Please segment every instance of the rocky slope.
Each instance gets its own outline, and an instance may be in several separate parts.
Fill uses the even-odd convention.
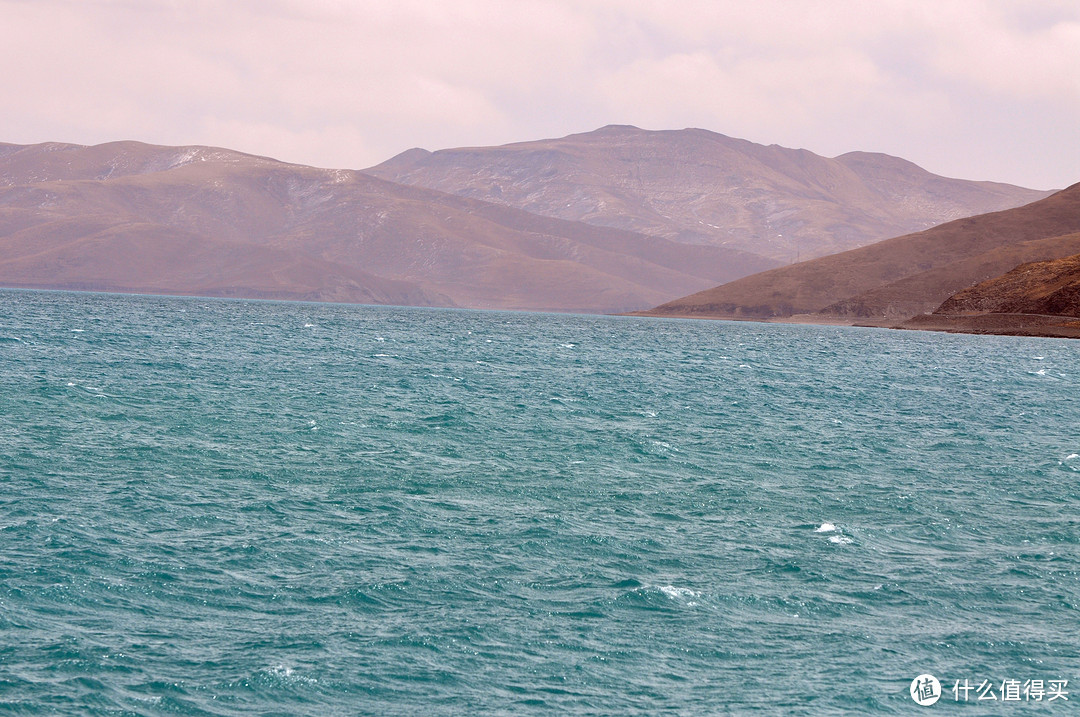
[[[209,147],[158,147],[128,141],[90,147],[60,144],[0,145],[0,286],[83,289],[489,308],[613,312],[644,307],[774,265],[766,259],[722,247],[691,246],[619,230],[542,217],[516,209],[383,180],[357,172],[306,167]]]
[[[993,313],[1059,315],[1080,318],[1080,254],[1060,259],[1025,263],[1002,275],[968,288],[952,296],[933,312],[939,315],[956,315]]]
[[[653,315],[767,319],[802,317],[813,322],[834,320],[885,325],[922,313],[930,312],[956,292],[1015,268],[1019,263],[1060,258],[1080,252],[1080,183],[1056,194],[1023,207],[971,217],[846,252],[772,270],[672,301],[645,313]]]
[[[592,132],[554,139],[491,147],[451,149],[431,152],[415,148],[366,171],[381,178],[515,207],[537,214],[664,237],[674,241],[731,247],[765,256],[785,264],[865,245],[963,217],[1020,206],[1050,194],[1002,184],[957,180],[936,176],[907,161],[882,154],[854,152],[830,159],[807,151],[760,145],[699,129],[648,131],[626,126],[611,126]]]
[[[1053,260],[1025,263],[1006,273],[962,290],[945,301],[931,314],[920,315],[902,323],[901,327],[966,333],[1007,334],[1080,338],[1080,254]],[[1080,242],[1080,233],[1072,237]]]

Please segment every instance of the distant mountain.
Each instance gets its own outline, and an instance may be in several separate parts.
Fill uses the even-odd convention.
[[[1049,197],[1022,207],[958,220],[921,232],[899,237],[854,250],[764,272],[667,303],[645,313],[655,315],[763,319],[801,316],[812,321],[840,320],[887,325],[915,315],[932,311],[950,296],[974,284],[997,276],[1025,262],[1063,258],[1080,252],[1080,183]]]
[[[210,147],[161,147],[132,142],[118,142],[90,147],[66,144],[0,145],[0,286],[34,287],[512,309],[614,312],[643,307],[776,265],[761,257],[722,247],[690,246],[624,231],[538,216],[516,209],[383,180],[354,171],[317,169]]]
[[[883,154],[852,152],[829,160],[808,151],[756,144],[699,129],[647,131],[627,126],[608,126],[596,131],[562,138],[491,147],[450,149],[431,152],[415,148],[365,171],[373,176],[527,210],[537,214],[664,237],[673,241],[730,247],[765,256],[784,264],[846,250],[968,216],[1020,206],[1051,194],[1003,184],[948,179],[930,173],[909,162]]]

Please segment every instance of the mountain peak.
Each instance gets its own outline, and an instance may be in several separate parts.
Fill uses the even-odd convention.
[[[633,125],[625,124],[608,124],[593,131],[593,132],[585,134],[605,134],[628,133],[635,133],[648,132],[648,130],[643,130],[640,128]]]

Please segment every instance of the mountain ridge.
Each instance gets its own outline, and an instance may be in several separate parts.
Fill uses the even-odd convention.
[[[395,181],[504,204],[543,215],[621,228],[682,242],[731,246],[786,263],[864,245],[956,218],[1018,206],[1051,194],[998,183],[951,179],[934,175],[906,160],[872,152],[851,152],[829,159],[806,150],[762,145],[702,129],[646,131],[629,125],[609,125],[594,131],[493,147],[452,148],[430,152],[415,147],[363,172]]]

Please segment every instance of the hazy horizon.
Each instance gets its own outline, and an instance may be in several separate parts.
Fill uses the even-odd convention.
[[[364,169],[407,149],[501,144],[586,132],[608,124],[629,124],[653,130],[697,127],[756,142],[805,149],[830,157],[859,149],[904,157],[939,175],[1052,189],[1076,183],[1080,161],[1080,74],[1080,6],[1066,2],[948,0],[927,6],[894,0],[868,6],[850,1],[800,3],[681,2],[675,8],[656,2],[525,0],[510,5],[476,0],[446,6],[425,2],[349,2],[345,0],[284,0],[230,3],[111,0],[0,0],[0,11],[10,36],[0,53],[8,68],[0,141],[27,144],[50,141],[90,144],[127,139],[165,145],[210,144],[314,166]]]

